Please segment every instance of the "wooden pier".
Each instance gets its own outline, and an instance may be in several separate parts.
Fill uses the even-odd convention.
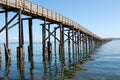
[[[69,57],[73,57],[73,60],[75,60],[75,57],[78,56],[77,60],[78,59],[82,61],[86,60],[89,55],[90,57],[90,51],[95,47],[102,44],[103,39],[93,33],[77,23],[68,18],[64,17],[66,16],[60,15],[60,14],[48,9],[41,6],[33,3],[27,0],[0,0],[0,7],[1,9],[0,13],[4,13],[5,15],[5,25],[0,29],[0,33],[5,30],[6,32],[6,43],[4,44],[5,48],[6,55],[6,59],[10,58],[11,53],[8,43],[9,43],[8,38],[9,36],[8,31],[16,25],[18,25],[18,29],[19,34],[18,39],[19,37],[19,44],[17,48],[17,56],[19,59],[23,59],[24,57],[24,37],[23,24],[24,20],[27,20],[29,25],[29,44],[28,48],[29,56],[33,56],[33,28],[34,28],[32,23],[34,19],[43,20],[44,22],[39,25],[42,26],[42,42],[43,48],[42,46],[43,54],[43,61],[47,60],[46,59],[50,60],[52,55],[52,48],[51,37],[54,37],[54,49],[56,54],[56,47],[59,47],[59,54],[62,59],[64,59],[64,44],[67,40],[68,44],[68,47]],[[12,12],[17,13],[10,19],[8,19],[9,14],[7,13]],[[16,18],[18,18],[18,21],[11,26],[8,25],[11,23],[13,23]],[[55,24],[58,26],[54,27],[54,30],[51,30],[51,25],[52,25]],[[27,16],[29,16],[29,18],[26,18],[22,17],[23,14]],[[59,42],[59,46],[56,46],[56,43]],[[55,33],[59,30],[60,33],[58,34]],[[68,38],[66,39],[65,40],[65,35]],[[58,35],[60,36],[58,39]],[[0,54],[1,56],[1,52]],[[72,55],[74,56],[71,56]]]

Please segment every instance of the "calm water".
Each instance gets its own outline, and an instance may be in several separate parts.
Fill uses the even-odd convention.
[[[120,80],[120,67],[119,69],[120,63],[120,41],[112,41],[110,42],[105,44],[97,48],[93,51],[93,55],[91,56],[90,60],[84,63],[85,64],[80,64],[79,61],[75,60],[76,61],[73,65],[73,58],[68,56],[68,51],[66,46],[65,49],[65,60],[61,59],[61,57],[59,57],[59,55],[58,50],[56,54],[53,50],[51,61],[47,61],[43,62],[42,55],[42,47],[41,43],[34,43],[34,55],[29,60],[27,48],[28,44],[29,43],[25,43],[25,47],[24,45],[25,51],[25,58],[22,60],[18,61],[16,57],[16,48],[18,45],[17,43],[13,43],[9,44],[12,54],[12,56],[11,61],[5,61],[4,53],[3,44],[0,44],[2,51],[2,56],[0,59],[0,80],[4,79],[7,80],[29,80]],[[75,59],[77,59],[76,57]]]

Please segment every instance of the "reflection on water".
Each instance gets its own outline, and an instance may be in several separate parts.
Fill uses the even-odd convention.
[[[76,73],[83,72],[81,71],[86,71],[88,70],[82,67],[84,62],[81,61],[86,60],[84,61],[91,59],[91,57],[85,54],[90,54],[94,53],[91,51],[91,53],[88,53],[88,51],[83,51],[78,49],[76,45],[76,50],[75,48],[74,53],[70,50],[72,49],[71,47],[65,48],[65,53],[55,53],[59,51],[57,51],[53,52],[51,57],[48,59],[43,60],[42,55],[42,50],[40,50],[41,46],[40,46],[41,44],[39,43],[35,44],[34,44],[34,51],[33,55],[30,55],[27,51],[27,49],[25,49],[25,58],[23,59],[19,59],[16,57],[16,53],[14,50],[17,44],[10,44],[10,45],[13,50],[10,51],[14,51],[11,55],[12,55],[11,60],[7,60],[5,63],[4,57],[3,59],[4,55],[3,53],[2,56],[0,59],[0,79],[4,79],[9,80],[9,79],[13,80],[15,79],[26,80],[62,80],[66,79],[71,80],[77,80]],[[25,47],[26,48],[28,44],[26,42]],[[7,64],[5,66],[5,70],[3,65],[3,64]],[[15,75],[15,76],[13,75],[14,73]],[[85,57],[87,58],[82,58]],[[54,51],[53,49],[52,51]]]
[[[24,58],[21,59],[17,59],[17,68],[20,74],[22,80],[25,79],[25,70],[24,65],[25,67]]]
[[[6,60],[5,71],[4,78],[5,80],[9,80],[9,76],[11,63],[11,59],[7,59],[9,60]]]
[[[29,54],[26,50],[25,53],[25,58],[23,58],[21,59],[16,57],[16,51],[14,50],[17,44],[12,44],[10,45],[13,50],[10,50],[14,52],[11,55],[11,60],[8,60],[6,61],[4,57],[5,56],[2,52],[2,58],[0,58],[0,79],[6,79],[4,80],[15,79],[19,79],[23,80],[27,79],[30,80],[28,79],[34,80],[38,79],[39,80],[39,79],[44,80],[51,80],[58,79],[56,80],[72,79],[76,79],[75,75],[77,71],[84,70],[81,65],[81,63],[80,65],[81,59],[83,57],[78,57],[84,53],[79,54],[79,51],[73,51],[76,53],[72,53],[71,50],[68,50],[64,53],[57,53],[55,52],[59,52],[57,51],[54,52],[56,53],[52,53],[52,56],[43,58],[41,53],[39,53],[43,51],[41,50],[39,51],[40,44],[36,44],[34,45],[35,50],[33,55]],[[4,66],[1,66],[5,63],[6,65],[5,64],[5,69],[4,71]],[[25,48],[27,45],[26,43]],[[2,74],[5,73],[4,75]],[[6,62],[4,62],[5,60]]]

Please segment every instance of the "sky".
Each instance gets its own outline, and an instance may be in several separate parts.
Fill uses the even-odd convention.
[[[120,37],[120,21],[119,23],[120,19],[120,0],[29,0],[31,1],[39,4],[56,12],[60,13],[65,16],[69,18],[83,26],[99,36],[104,38],[113,37]]]
[[[75,1],[71,0],[28,0],[30,1],[40,5],[58,13],[67,17],[83,26],[92,32],[99,36],[103,38],[111,38],[111,37],[115,38],[120,37],[120,18],[120,0],[73,0]],[[33,23],[34,28],[33,29],[34,41],[40,41],[42,40],[41,33],[41,28],[40,24],[43,23],[42,21],[34,20]],[[13,36],[8,38],[11,40],[9,41],[17,41],[18,39],[18,28],[17,26],[15,27],[9,31],[9,36]],[[24,24],[24,37],[25,41],[28,41],[28,28],[27,21],[25,21]],[[4,14],[0,14],[0,27],[1,29],[3,25],[4,27],[4,17],[3,19]],[[5,34],[3,33],[1,34],[0,35],[0,41],[5,41]],[[16,13],[11,13],[13,12],[9,13],[9,19],[13,17]],[[13,21],[13,23],[17,22],[17,19]]]

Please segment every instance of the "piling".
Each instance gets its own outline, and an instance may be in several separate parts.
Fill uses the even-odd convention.
[[[19,10],[18,20],[19,22],[19,46],[17,48],[17,56],[20,58],[24,58],[24,49],[23,42],[24,44],[23,33],[23,25],[21,17],[21,10]]]
[[[48,60],[51,60],[52,54],[52,45],[50,41],[50,24],[48,24],[48,36],[49,36],[47,44],[48,52]]]
[[[2,56],[1,47],[0,45],[0,58]]]
[[[44,24],[42,26],[42,38],[43,50],[42,48],[43,52],[43,58],[47,57],[46,56],[46,17],[44,20]],[[44,58],[43,60],[45,60]]]
[[[32,30],[33,32],[32,25],[32,19],[30,19],[28,20],[29,26],[29,44],[28,49],[29,55],[31,55],[32,57],[33,53],[33,34]]]
[[[8,24],[6,27],[6,46],[8,49]],[[7,25],[8,22],[8,12],[6,10],[5,15],[5,21]]]
[[[7,48],[5,44],[4,43],[5,53],[5,60],[8,60],[11,56],[11,52],[10,54],[11,51]]]
[[[72,50],[73,62],[74,64],[74,27],[72,30]]]
[[[60,51],[59,51],[62,55],[64,52],[64,29],[62,25],[62,24],[59,25],[60,29]]]
[[[54,48],[56,54],[56,37],[55,39],[56,35],[56,28],[54,28],[55,32],[54,33],[55,37],[54,38]]]

